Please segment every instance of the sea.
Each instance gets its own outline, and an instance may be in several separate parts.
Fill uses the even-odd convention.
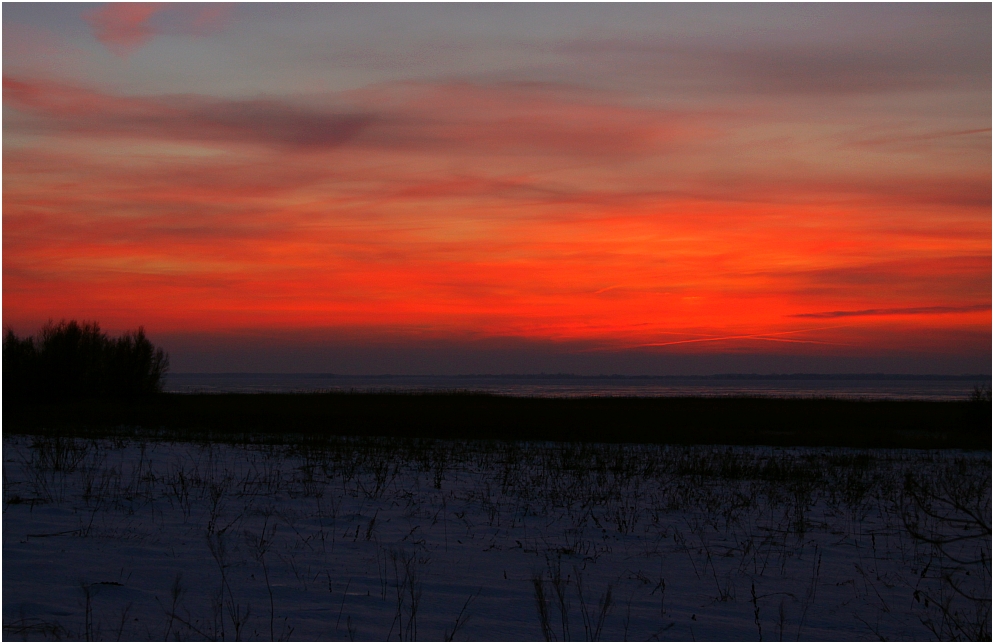
[[[489,375],[370,375],[362,376],[315,373],[170,373],[166,378],[164,391],[179,393],[402,392],[481,392],[499,395],[541,397],[633,397],[738,396],[904,400],[966,400],[978,389],[990,393],[991,375],[962,375],[958,376],[871,374],[727,374],[708,376],[621,376],[617,375],[583,376],[567,374]]]

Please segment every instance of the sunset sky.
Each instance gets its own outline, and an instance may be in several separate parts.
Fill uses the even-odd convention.
[[[991,373],[991,5],[375,4],[341,5],[3,4],[3,325],[30,335],[49,319],[97,320],[111,334],[143,324],[152,340],[170,352],[174,371],[314,371],[344,373],[613,373],[820,372]]]

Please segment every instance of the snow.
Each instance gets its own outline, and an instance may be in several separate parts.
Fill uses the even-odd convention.
[[[7,435],[4,439],[3,622],[6,639],[67,639],[520,640],[566,639],[639,640],[809,640],[990,638],[991,454],[949,451],[746,448],[341,439],[326,445],[228,445],[141,439],[80,440]],[[538,590],[548,619],[543,629]]]

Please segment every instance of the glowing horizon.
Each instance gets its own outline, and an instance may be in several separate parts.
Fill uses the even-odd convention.
[[[868,358],[912,360],[922,371],[991,369],[991,9],[989,5],[840,6],[582,5],[125,5],[8,5],[4,7],[3,325],[28,334],[49,318],[93,319],[111,331],[141,326],[191,371],[212,363],[202,348],[213,341],[252,354],[262,337],[296,347],[435,347],[438,355],[474,346],[546,347],[533,353],[612,353],[629,370],[653,369],[623,356],[769,355],[813,365]],[[457,362],[427,353],[423,371]]]

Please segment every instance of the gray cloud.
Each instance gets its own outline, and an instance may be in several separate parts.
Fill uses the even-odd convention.
[[[256,100],[252,101],[228,101],[204,104],[196,103],[177,123],[178,129],[199,132],[202,136],[233,140],[243,139],[253,139],[261,142],[296,147],[337,147],[353,138],[373,121],[374,117],[369,114],[341,114],[314,112],[275,101]]]
[[[78,133],[167,139],[255,143],[287,148],[327,148],[339,146],[354,138],[376,118],[372,114],[314,110],[277,100],[220,100],[196,95],[134,98],[107,94],[80,87],[43,81],[22,80],[4,76],[4,104],[29,115],[36,129]]]
[[[595,76],[619,75],[629,80],[637,76],[645,85],[687,87],[721,93],[791,95],[842,95],[952,88],[991,89],[991,6],[978,4],[966,7],[838,5],[830,8],[812,5],[801,8],[784,4],[774,9],[753,7],[740,15],[740,28],[721,36],[721,21],[710,15],[716,34],[698,31],[702,25],[652,34],[632,32],[605,38],[578,38],[563,42],[553,49],[568,59],[575,58]],[[728,7],[719,14],[729,19],[739,8]]]
[[[174,140],[261,144],[298,150],[336,148],[361,136],[363,146],[388,150],[461,151],[472,154],[521,153],[596,156],[640,155],[670,149],[692,138],[708,138],[703,117],[682,112],[633,107],[610,103],[597,93],[566,85],[531,83],[416,83],[384,85],[348,95],[355,108],[341,109],[341,95],[311,96],[309,105],[293,100],[252,99],[224,100],[198,95],[128,97],[66,84],[4,76],[4,103],[21,113],[13,129],[23,128],[37,131]]]
[[[716,64],[728,70],[735,79],[731,85],[735,88],[767,93],[838,94],[884,92],[965,86],[989,86],[991,76],[990,45],[984,51],[958,45],[936,46],[930,43],[915,43],[895,49],[877,50],[866,48],[843,51],[817,47],[785,47],[720,53],[715,56]]]

